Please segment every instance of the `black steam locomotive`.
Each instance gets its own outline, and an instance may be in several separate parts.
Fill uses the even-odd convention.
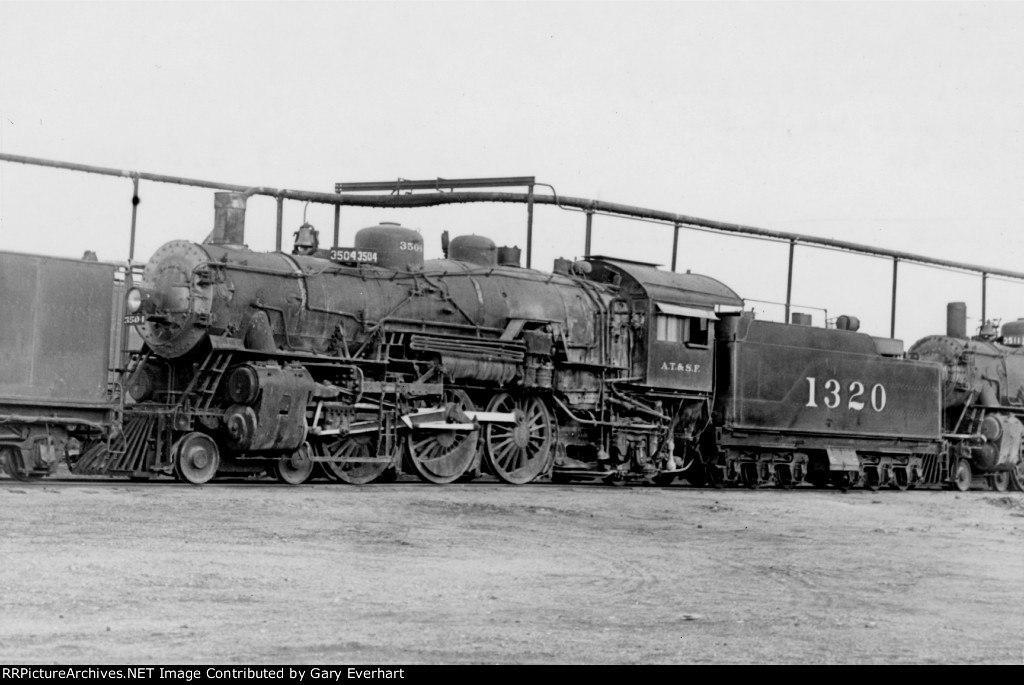
[[[302,483],[317,471],[348,483],[366,483],[411,471],[427,482],[448,483],[487,472],[505,482],[646,479],[665,484],[680,477],[697,484],[854,486],[906,488],[938,481],[968,488],[974,475],[986,474],[995,488],[1022,487],[1021,418],[1024,414],[1024,363],[1018,329],[1005,333],[1001,343],[945,337],[922,340],[906,356],[899,341],[864,335],[853,317],[840,317],[832,329],[757,321],[732,289],[707,276],[661,272],[652,265],[598,256],[579,262],[557,260],[552,274],[521,268],[517,248],[498,248],[487,238],[462,235],[444,243],[445,259],[426,261],[418,232],[388,223],[358,232],[354,247],[319,250],[310,227],[299,229],[294,254],[258,253],[244,247],[244,196],[218,193],[216,228],[204,245],[172,240],[149,260],[140,288],[129,293],[129,318],[147,344],[126,385],[134,403],[126,407],[121,452],[140,465],[199,484],[221,475],[270,471],[287,483]]]

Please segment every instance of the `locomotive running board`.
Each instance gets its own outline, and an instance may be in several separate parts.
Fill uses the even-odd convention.
[[[400,417],[405,426],[410,429],[442,430],[451,431],[472,431],[480,428],[480,424],[495,423],[508,423],[512,424],[516,423],[515,415],[510,412],[504,412],[466,411],[461,413],[471,422],[450,423],[446,421],[448,410],[444,408],[424,408]]]
[[[516,421],[514,413],[508,412],[465,411],[465,415],[470,419],[480,423],[509,423],[514,424]]]

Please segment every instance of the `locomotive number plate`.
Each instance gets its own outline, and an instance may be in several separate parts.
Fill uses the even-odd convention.
[[[335,262],[342,263],[355,263],[378,264],[378,250],[335,247],[330,250],[330,259]]]
[[[123,321],[124,325],[140,325],[146,323],[146,317],[141,314],[131,314],[125,315]]]

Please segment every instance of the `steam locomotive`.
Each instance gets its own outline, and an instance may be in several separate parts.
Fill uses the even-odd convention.
[[[905,488],[938,482],[966,489],[977,475],[999,490],[1024,485],[1020,446],[1024,413],[1024,323],[1008,324],[999,340],[968,340],[966,334],[926,338],[905,354],[900,341],[865,335],[854,317],[839,317],[834,328],[757,320],[731,288],[702,274],[664,272],[649,264],[594,255],[580,262],[557,260],[551,274],[520,267],[518,251],[475,235],[444,239],[444,259],[425,260],[421,234],[393,223],[359,230],[353,247],[321,250],[312,227],[300,228],[293,254],[254,252],[244,245],[245,196],[217,192],[215,230],[202,245],[175,239],[157,250],[146,266],[141,285],[128,293],[128,320],[146,343],[126,383],[131,398],[118,451],[126,461],[200,485],[219,475],[270,472],[286,483],[302,483],[319,471],[334,479],[359,485],[409,472],[441,485],[487,473],[506,483],[647,480],[667,484],[680,477],[696,484],[853,486]]]

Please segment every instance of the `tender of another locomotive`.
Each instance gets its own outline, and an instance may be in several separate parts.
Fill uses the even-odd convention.
[[[0,464],[14,479],[25,480],[49,475],[64,457],[70,441],[104,443],[119,421],[118,402],[108,383],[108,372],[119,350],[112,335],[115,330],[113,312],[118,309],[124,293],[115,291],[115,266],[104,263],[0,252]]]
[[[393,224],[360,230],[352,248],[321,251],[304,239],[294,255],[255,253],[244,246],[245,197],[218,193],[216,228],[206,244],[171,241],[154,254],[133,297],[133,319],[147,347],[128,384],[135,403],[126,410],[125,452],[137,462],[200,484],[219,474],[271,471],[286,482],[304,482],[319,462],[328,476],[360,484],[410,471],[429,482],[446,483],[487,472],[506,482],[651,479],[662,484],[681,476],[693,482],[793,485],[799,483],[906,487],[957,480],[954,452],[984,472],[1020,464],[1020,439],[1012,420],[1002,420],[998,439],[984,420],[950,443],[944,366],[928,359],[904,359],[900,342],[859,333],[854,319],[842,316],[836,329],[756,321],[730,287],[705,275],[667,273],[650,265],[598,256],[576,263],[558,260],[552,274],[519,267],[516,249],[499,247],[477,235],[453,238],[443,260],[424,260],[420,234]],[[985,462],[978,449],[999,441],[1000,459]]]

